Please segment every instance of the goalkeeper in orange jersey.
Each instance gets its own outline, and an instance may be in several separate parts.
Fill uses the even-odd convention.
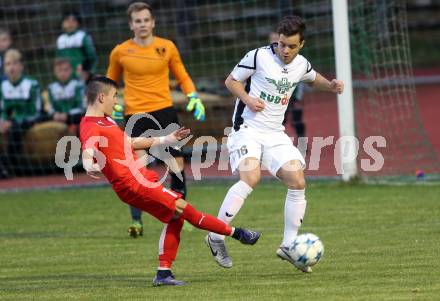
[[[178,82],[182,90],[188,97],[187,111],[193,111],[195,119],[203,122],[205,118],[205,109],[197,93],[194,85],[183,64],[179,53],[173,42],[153,35],[153,30],[155,26],[155,21],[151,7],[147,3],[135,2],[128,7],[127,12],[130,29],[134,32],[134,37],[116,46],[110,54],[107,76],[118,83],[123,78],[124,83],[125,119],[127,123],[132,115],[136,121],[133,126],[126,127],[127,134],[132,137],[138,137],[146,131],[164,129],[171,124],[179,124],[176,112],[173,106],[169,84],[169,75],[170,71]],[[180,193],[185,197],[187,192],[185,181],[183,153],[178,149],[171,148],[170,152],[172,156],[171,160],[165,160],[171,170],[171,189]],[[141,217],[141,211],[131,206],[131,213],[133,222],[128,231],[130,236],[135,237],[143,234],[143,229]],[[137,150],[137,156],[143,156],[147,152],[143,150]],[[139,114],[149,114],[138,119]]]
[[[180,241],[180,234],[185,220],[197,228],[214,232],[223,235],[230,236],[244,244],[253,245],[259,240],[260,233],[246,229],[232,227],[220,220],[210,215],[198,211],[183,199],[180,193],[164,188],[158,181],[158,176],[156,172],[149,170],[139,162],[133,150],[148,148],[152,146],[173,144],[184,138],[189,134],[189,130],[180,128],[165,136],[157,137],[129,137],[119,128],[114,120],[109,117],[116,103],[117,84],[109,78],[103,77],[95,77],[90,80],[86,89],[87,103],[88,104],[86,113],[80,124],[80,138],[82,145],[83,164],[89,176],[93,178],[99,178],[101,173],[108,179],[119,198],[124,202],[150,214],[165,224],[159,240],[159,266],[152,286],[169,286],[185,285],[183,281],[176,280],[171,271],[172,265],[176,257]]]

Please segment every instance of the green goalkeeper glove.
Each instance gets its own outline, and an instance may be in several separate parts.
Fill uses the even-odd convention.
[[[124,107],[122,105],[118,104],[117,104],[113,107],[113,111],[111,117],[116,121],[123,120],[124,118]]]
[[[189,101],[186,110],[189,112],[194,110],[194,115],[193,113],[194,118],[198,121],[204,121],[205,119],[205,109],[203,104],[201,100],[196,92],[192,92],[187,95]]]

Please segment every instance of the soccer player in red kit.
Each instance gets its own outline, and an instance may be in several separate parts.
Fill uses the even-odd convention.
[[[185,220],[198,228],[233,237],[244,244],[254,245],[260,237],[260,233],[246,229],[231,227],[222,221],[210,215],[198,211],[183,199],[180,194],[165,188],[158,182],[158,175],[153,171],[147,169],[138,162],[133,150],[146,149],[154,145],[175,143],[189,135],[189,130],[181,128],[166,136],[158,137],[129,137],[122,131],[110,117],[116,103],[117,85],[114,81],[106,77],[102,76],[93,78],[87,86],[86,93],[88,106],[87,111],[80,124],[80,136],[83,152],[83,165],[89,175],[93,178],[99,178],[102,173],[109,181],[113,189],[122,201],[152,215],[165,224],[159,242],[159,266],[152,286],[171,285],[185,285],[183,281],[176,280],[171,271],[172,264],[176,257],[180,239],[180,233]]]

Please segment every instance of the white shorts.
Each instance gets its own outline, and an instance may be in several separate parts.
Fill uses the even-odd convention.
[[[232,172],[237,173],[240,162],[246,158],[252,157],[258,159],[263,167],[270,171],[273,176],[275,176],[281,166],[287,162],[294,160],[298,160],[301,162],[303,170],[305,167],[305,160],[301,153],[293,144],[291,139],[283,131],[271,132],[261,132],[247,126],[242,126],[239,131],[234,131],[229,134],[227,144]]]

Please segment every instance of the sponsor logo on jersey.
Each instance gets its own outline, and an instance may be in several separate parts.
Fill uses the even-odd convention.
[[[259,98],[268,102],[272,103],[277,104],[281,103],[281,105],[287,105],[289,101],[289,99],[286,94],[282,97],[269,94],[261,90]]]
[[[265,78],[269,83],[274,85],[279,93],[280,94],[284,94],[288,92],[291,88],[295,86],[296,83],[292,83],[288,81],[288,79],[284,77],[280,80],[276,81],[275,79],[270,79],[272,78],[265,77]]]

